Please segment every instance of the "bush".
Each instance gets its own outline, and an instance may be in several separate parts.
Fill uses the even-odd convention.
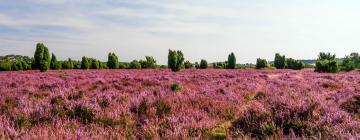
[[[200,69],[204,69],[208,68],[208,64],[206,60],[202,59],[200,62]]]
[[[98,60],[91,58],[90,61],[91,62],[90,69],[100,69],[101,62]]]
[[[346,72],[354,70],[356,66],[355,61],[353,61],[351,57],[347,56],[342,62],[340,66],[340,69],[343,71],[348,71]]]
[[[181,88],[179,84],[175,83],[174,82],[171,86],[172,91],[176,91],[176,92],[181,90]]]
[[[318,72],[328,72],[333,73],[338,72],[338,68],[337,61],[335,59],[335,55],[331,55],[330,53],[320,53],[319,56],[318,60],[316,62],[315,71]]]
[[[23,66],[23,64],[21,60],[20,61],[12,62],[11,70],[16,71],[24,70],[24,67],[26,68],[26,63],[25,66]]]
[[[130,69],[141,69],[141,63],[139,61],[135,60],[134,60],[130,63],[130,67],[129,65]]]
[[[213,68],[218,69],[223,69],[227,68],[228,65],[227,62],[217,62],[213,63]]]
[[[39,69],[42,72],[47,71],[50,67],[50,62],[51,60],[48,48],[43,44],[42,43],[38,43],[36,46],[36,50],[34,56],[34,65],[35,69]]]
[[[61,65],[62,69],[73,69],[74,67],[73,61],[69,58],[66,62],[66,60],[62,62],[62,67]]]
[[[182,52],[180,51],[175,51],[169,50],[168,57],[168,67],[174,72],[180,71],[183,67],[184,57]]]
[[[110,53],[108,54],[108,58],[107,67],[110,69],[115,69],[119,68],[119,62],[118,57],[114,54],[116,53]]]
[[[274,62],[274,66],[278,69],[284,69],[285,67],[285,62],[286,60],[284,55],[279,55],[281,54],[277,53],[276,52]]]
[[[228,59],[228,63],[227,68],[230,69],[235,69],[236,63],[236,58],[234,53],[230,53],[232,54],[229,54]]]
[[[88,58],[84,56],[82,58],[81,65],[81,69],[90,69],[90,63]]]
[[[199,69],[200,67],[199,63],[198,62],[194,62],[196,63],[194,64],[196,69]]]
[[[258,58],[256,62],[256,69],[260,69],[265,68],[267,67],[267,63],[266,59],[262,59]]]
[[[50,65],[50,69],[57,70],[61,68],[61,66],[57,60],[57,59],[54,53],[52,53],[52,55]]]
[[[79,106],[77,106],[73,109],[72,110],[68,110],[67,113],[66,113],[69,118],[74,119],[75,119],[80,122],[84,124],[88,124],[93,122],[95,119],[95,115],[94,111],[85,107],[81,106],[77,105]]]
[[[149,56],[144,57],[146,58],[146,59],[141,66],[143,68],[152,69],[157,67],[156,61],[153,57]]]
[[[299,70],[304,68],[304,65],[302,61],[301,63],[301,61],[290,58],[289,58],[287,59],[286,60],[286,68],[295,70]]]
[[[160,117],[167,116],[165,115],[170,115],[171,113],[171,109],[172,109],[170,105],[170,104],[167,103],[163,100],[161,99],[157,101],[156,104],[156,115]]]
[[[0,71],[11,71],[12,64],[10,62],[4,61],[0,61]]]
[[[185,61],[184,65],[186,69],[188,69],[193,68],[193,64],[189,61]]]

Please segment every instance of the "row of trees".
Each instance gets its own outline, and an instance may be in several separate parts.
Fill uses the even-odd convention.
[[[108,61],[104,63],[94,58],[86,57],[82,57],[81,61],[75,61],[70,59],[63,61],[58,61],[54,53],[50,57],[49,49],[43,44],[39,42],[36,46],[36,50],[33,58],[25,57],[27,56],[11,55],[0,57],[0,71],[9,70],[29,70],[33,69],[35,70],[46,71],[50,69],[56,70],[61,69],[133,69],[137,69],[146,68],[150,69],[160,67],[154,58],[146,55],[145,60],[134,60],[129,63],[124,63],[120,62],[118,56],[114,53],[108,53]],[[208,68],[211,65],[217,69],[235,69],[241,67],[236,62],[236,57],[234,53],[230,53],[228,56],[228,60],[223,62],[217,62],[210,64],[203,58],[199,63],[197,62],[193,64],[189,61],[185,61],[184,54],[178,50],[169,50],[168,57],[168,68],[175,72],[185,69],[193,68],[204,69]],[[315,71],[318,72],[338,72],[339,70],[350,71],[356,68],[360,68],[360,58],[358,53],[353,53],[345,58],[340,64],[336,58],[336,56],[329,53],[320,53],[316,62]],[[305,67],[304,63],[298,60],[291,58],[286,58],[284,54],[283,56],[276,52],[273,64],[268,64],[267,60],[258,58],[254,67],[258,69],[288,69],[299,70]],[[246,67],[253,67],[252,65],[246,65]],[[167,66],[160,66],[165,67]]]

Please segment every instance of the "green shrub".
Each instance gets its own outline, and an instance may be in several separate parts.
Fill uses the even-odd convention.
[[[147,59],[144,61],[139,62],[141,63],[141,68],[150,69],[156,68],[157,66],[156,61],[153,57],[149,56],[144,57]]]
[[[193,64],[189,61],[185,61],[184,65],[186,69],[188,69],[193,68]]]
[[[168,67],[174,72],[180,71],[183,67],[184,57],[182,52],[180,51],[175,51],[169,50],[168,57]]]
[[[345,57],[340,66],[340,69],[343,71],[348,71],[346,72],[354,70],[356,66],[355,62],[351,57],[347,56],[348,57]]]
[[[12,64],[10,62],[4,61],[0,61],[0,71],[11,71]]]
[[[72,109],[67,111],[67,113],[66,113],[69,118],[74,119],[75,119],[80,122],[84,124],[88,124],[93,122],[95,119],[95,114],[93,110],[91,109],[89,109],[85,107],[79,105],[77,106],[76,107]]]
[[[141,65],[139,61],[135,60],[133,60],[130,64],[129,68],[132,69],[141,69]]]
[[[179,84],[175,83],[174,82],[171,86],[172,91],[176,91],[176,92],[181,90],[181,86]]]
[[[24,67],[26,68],[26,64],[25,66],[23,66],[23,63],[21,61],[20,59],[20,61],[12,62],[11,70],[16,71],[24,70]]]
[[[88,58],[84,56],[82,58],[81,65],[81,69],[90,69],[90,63]]]
[[[208,68],[208,64],[206,60],[202,59],[200,62],[200,69],[204,69]]]
[[[286,60],[284,55],[279,55],[281,54],[277,53],[276,52],[274,62],[274,66],[278,69],[284,69],[285,67],[285,62]]]
[[[110,53],[108,54],[108,58],[107,67],[110,69],[115,69],[119,68],[119,62],[118,58],[115,53]]]
[[[117,121],[111,118],[107,117],[103,117],[98,119],[98,123],[106,127],[114,127],[120,124],[119,121]]]
[[[91,66],[90,64],[90,69],[100,69],[100,64],[102,63],[98,60],[91,58],[90,60]]]
[[[266,59],[262,59],[258,58],[256,62],[256,69],[260,69],[265,68],[267,67],[267,63]]]
[[[236,65],[236,58],[234,53],[230,53],[232,54],[229,54],[228,59],[228,63],[227,68],[230,69],[235,69]]]
[[[200,67],[199,63],[198,62],[194,62],[196,63],[194,64],[196,69],[199,69]]]
[[[53,52],[52,55],[50,65],[50,69],[57,70],[61,68],[61,66],[57,60],[57,58]]]
[[[295,70],[299,70],[304,68],[304,65],[302,61],[301,63],[301,61],[290,58],[289,58],[287,59],[286,60],[286,68]]]
[[[163,100],[161,99],[157,101],[156,104],[156,115],[160,117],[167,116],[165,115],[170,115],[172,113],[171,110],[172,109],[170,104],[167,103]]]
[[[66,60],[62,62],[62,67],[61,65],[62,69],[73,69],[74,67],[73,61],[69,58],[66,62]]]
[[[227,65],[227,61],[225,62],[217,62],[213,63],[213,68],[218,69],[223,69],[227,68],[228,64]]]
[[[43,44],[42,43],[38,43],[36,46],[36,50],[34,56],[34,65],[35,69],[39,69],[42,72],[47,71],[50,67],[50,63],[51,59],[48,48]]]
[[[338,66],[336,61],[334,60],[317,60],[316,62],[315,71],[318,72],[325,72],[334,73],[338,72]]]

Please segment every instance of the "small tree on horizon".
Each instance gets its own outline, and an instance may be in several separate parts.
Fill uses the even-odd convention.
[[[235,69],[236,65],[236,57],[234,53],[232,52],[233,53],[229,54],[228,59],[228,63],[227,68],[230,69]]]
[[[119,62],[118,58],[115,53],[109,53],[108,56],[108,60],[107,65],[109,69],[115,69],[119,68]]]
[[[267,63],[266,59],[264,59],[258,58],[256,62],[256,69],[260,69],[265,68],[267,67]]]
[[[34,56],[34,64],[33,64],[36,70],[37,69],[41,71],[41,72],[45,72],[45,71],[49,70],[50,66],[51,57],[50,56],[48,48],[42,43],[37,43],[36,48],[36,50]]]
[[[208,64],[206,60],[204,59],[203,58],[200,62],[200,69],[204,69],[208,68]]]
[[[174,72],[180,71],[183,67],[184,57],[183,53],[180,51],[175,51],[169,50],[168,57],[168,67]]]
[[[54,53],[52,53],[50,65],[50,69],[57,70],[61,68],[61,66],[57,60],[57,58]]]
[[[274,62],[274,66],[278,69],[284,69],[286,65],[286,59],[284,55],[279,55],[281,54],[277,53],[276,52]]]

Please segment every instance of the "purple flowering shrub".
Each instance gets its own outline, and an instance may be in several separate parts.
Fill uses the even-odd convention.
[[[201,71],[189,69],[175,73],[165,69],[147,69],[145,70],[75,70],[49,71],[41,73],[37,71],[5,72],[0,72],[0,139],[44,139],[48,138],[61,139],[220,139],[246,139],[255,138],[264,139],[268,138],[273,139],[311,138],[322,139],[360,139],[360,79],[360,71],[333,74],[323,73],[316,73],[307,69],[299,71],[287,70],[254,70],[250,69],[236,70],[209,69]],[[182,89],[174,92],[171,86],[175,83]]]

